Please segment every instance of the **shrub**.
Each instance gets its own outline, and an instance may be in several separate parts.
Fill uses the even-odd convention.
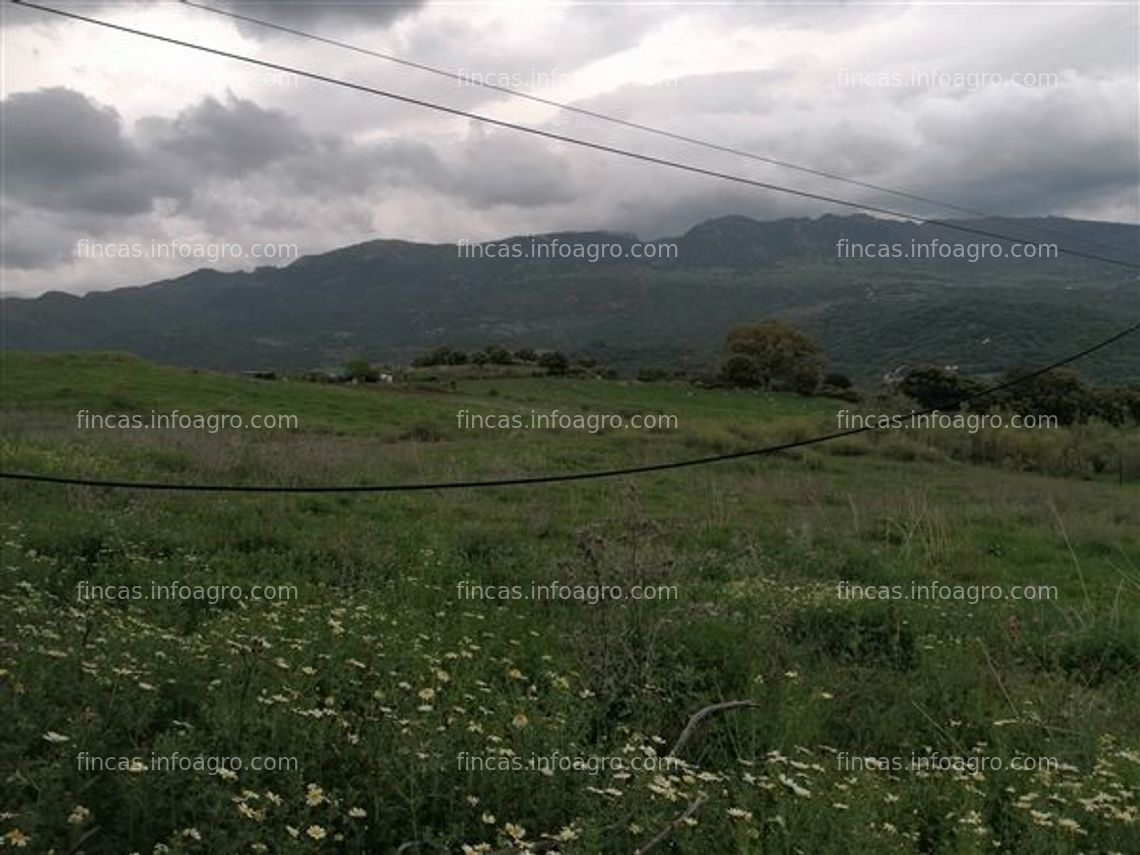
[[[512,353],[502,346],[492,344],[485,348],[485,353],[489,362],[498,365],[508,365],[513,363]]]
[[[982,391],[983,387],[978,380],[960,375],[953,371],[932,366],[921,366],[907,371],[898,385],[898,391],[925,408],[953,409],[966,399]]]
[[[569,361],[567,357],[559,351],[549,351],[541,355],[538,360],[538,365],[547,371],[547,373],[553,375],[562,375],[568,372],[569,366]]]

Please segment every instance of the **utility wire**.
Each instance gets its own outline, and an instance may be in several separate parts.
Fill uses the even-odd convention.
[[[839,438],[877,431],[877,426],[865,426],[760,448],[676,461],[574,473],[496,479],[373,485],[315,486],[270,486],[219,484],[183,484],[163,482],[138,482],[6,472],[0,472],[0,479],[19,481],[93,487],[155,491],[300,494],[337,493],[392,493],[534,485],[596,480],[703,466],[721,462],[768,455],[784,451],[826,443]],[[931,408],[898,415],[907,418],[926,415],[972,402],[1026,382],[1057,368],[1067,365],[1108,346],[1140,329],[1140,322],[1129,327],[1075,354],[1036,370],[969,396]]]
[[[459,117],[564,143],[630,158],[682,171],[846,207],[937,226],[963,233],[988,237],[1024,246],[1032,242],[992,231],[968,226],[959,223],[927,218],[894,210],[752,179],[730,173],[723,172],[523,125],[317,73],[164,35],[153,33],[23,0],[11,0],[17,5],[113,30],[271,69],[290,73],[318,81]],[[1140,268],[1140,264],[1059,246],[1056,252],[1135,270]]]
[[[188,0],[180,0],[183,4],[206,12],[336,47],[485,89],[638,131],[775,166],[804,173],[982,218],[999,219],[999,215],[813,168],[633,121],[539,96],[513,88],[475,79],[469,79],[460,74],[436,67],[247,15]],[[1072,240],[1073,236],[1034,224],[1018,223],[1020,227],[1057,237]],[[1087,245],[1097,245],[1113,251],[1120,247],[1095,239],[1076,236],[1077,240]]]

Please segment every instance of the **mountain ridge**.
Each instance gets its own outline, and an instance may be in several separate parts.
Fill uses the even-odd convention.
[[[469,348],[496,342],[511,347],[553,347],[593,356],[623,368],[651,364],[698,370],[714,366],[724,333],[732,324],[776,314],[800,324],[820,338],[835,368],[866,379],[908,361],[944,361],[983,371],[1056,358],[1060,341],[1084,346],[1140,307],[1134,282],[1127,270],[1069,256],[1037,260],[837,259],[837,241],[900,244],[937,239],[946,247],[998,241],[927,224],[856,215],[762,221],[732,214],[700,222],[677,237],[646,240],[627,232],[590,231],[519,235],[482,243],[527,250],[533,244],[560,242],[563,249],[602,244],[620,245],[626,258],[463,258],[456,245],[379,238],[299,258],[284,266],[227,272],[206,268],[156,282],[73,296],[55,290],[36,297],[6,297],[3,301],[5,348],[34,350],[123,350],[172,364],[229,370],[268,365],[290,370],[334,364],[356,356],[397,363],[440,344]],[[1140,258],[1140,226],[1051,218],[960,221],[970,227],[1134,261]],[[1135,359],[1108,354],[1091,362],[1091,377],[1111,380],[1140,375]],[[675,259],[630,259],[631,247],[675,243]],[[1004,343],[971,357],[970,340]],[[1066,231],[1068,240],[1034,230]]]

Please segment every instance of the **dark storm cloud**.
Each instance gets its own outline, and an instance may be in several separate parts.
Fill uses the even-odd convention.
[[[313,28],[327,24],[339,30],[360,27],[384,27],[407,15],[415,13],[426,5],[426,0],[360,0],[321,2],[302,2],[292,0],[204,0],[203,5],[297,29]],[[48,5],[67,11],[93,16],[110,9],[122,10],[122,2],[98,2],[94,0],[79,3],[58,0]],[[54,20],[59,24],[64,20],[32,9],[21,9],[5,16],[5,26],[18,26]],[[247,22],[233,21],[243,35],[263,39],[286,38],[287,34]],[[187,7],[186,11],[208,19],[214,16],[209,11]],[[140,5],[160,3],[164,0],[135,0]]]
[[[6,264],[13,267],[50,266],[67,259],[78,238],[122,231],[132,219],[164,210],[182,211],[194,208],[196,194],[218,183],[259,171],[290,155],[311,154],[317,143],[281,112],[264,110],[251,102],[232,98],[225,104],[209,97],[171,119],[147,118],[138,122],[139,133],[129,137],[117,112],[65,87],[13,94],[0,103],[5,129],[5,185]]]
[[[140,124],[140,130],[155,153],[170,155],[183,161],[194,171],[214,176],[237,177],[289,155],[309,153],[314,149],[313,141],[295,120],[280,111],[263,109],[250,101],[231,98],[227,105],[213,98],[207,98],[200,103],[184,111],[171,121],[151,117]]]
[[[174,214],[190,218],[204,232],[223,236],[243,227],[245,221],[299,225],[299,219],[280,214],[303,198],[306,205],[338,206],[353,198],[363,199],[383,188],[418,192],[425,188],[477,210],[498,206],[536,207],[570,201],[575,197],[564,159],[537,142],[476,129],[461,144],[447,148],[445,157],[428,143],[399,139],[359,143],[332,134],[310,134],[296,117],[231,96],[225,103],[209,96],[171,118],[143,117],[128,134],[118,113],[74,91],[58,88],[14,94],[1,104],[8,142],[6,208],[8,266],[19,267],[51,266],[67,260],[77,238],[105,233],[139,215]],[[354,223],[362,222],[359,204],[350,213]]]
[[[900,181],[935,187],[946,196],[963,196],[988,210],[1046,213],[1092,201],[1114,192],[1135,194],[1137,181],[1136,106],[1134,86],[1107,87],[1092,83],[1056,89],[1035,97],[1009,90],[985,93],[972,104],[930,104],[915,125],[924,159],[918,167],[914,163]]]
[[[145,153],[124,136],[120,118],[113,109],[99,106],[78,92],[64,88],[54,88],[13,94],[0,103],[5,129],[5,165],[6,193],[10,199],[38,207],[63,211],[75,210],[128,215],[150,211],[156,196],[179,194],[183,189],[154,170]]]
[[[5,204],[0,210],[4,226],[2,252],[6,268],[28,270],[53,267],[65,261],[67,247],[73,243],[72,237],[49,218],[35,212],[24,210],[19,212]]]
[[[344,197],[365,194],[374,186],[417,187],[445,173],[446,167],[432,148],[426,144],[399,139],[381,141],[366,145],[359,145],[337,137],[324,136],[317,141],[314,156],[294,157],[281,164],[275,172],[282,182],[309,196],[333,200]]]
[[[119,113],[65,87],[13,94],[0,103],[5,124],[7,197],[26,206],[63,212],[132,215],[150,212],[160,198],[187,202],[195,186],[220,178],[235,178],[260,169],[287,156],[313,153],[317,146],[295,121],[279,111],[264,110],[250,101],[232,98],[225,104],[209,97],[170,120],[152,117],[139,121],[137,139],[126,136]]]
[[[554,151],[542,141],[527,139],[516,133],[508,131],[485,132],[477,127],[463,145],[459,156],[443,175],[425,176],[435,188],[456,196],[478,209],[502,206],[533,208],[573,201],[576,194],[569,176],[570,166],[565,156]]]
[[[486,28],[464,20],[450,20],[438,25],[416,29],[410,36],[404,51],[407,56],[461,75],[467,80],[485,78],[511,86],[510,77],[520,81],[516,88],[529,88],[532,80],[555,79],[593,61],[602,59],[629,47],[662,22],[661,12],[644,7],[610,4],[604,9],[595,6],[591,12],[583,11],[584,7],[571,6],[561,11],[554,25],[558,35],[557,49],[552,51],[550,44],[535,40],[513,41],[505,51],[502,43],[486,38]],[[520,7],[500,12],[500,20],[491,26],[507,33],[520,17]],[[478,97],[488,97],[486,90],[475,90]]]
[[[1135,218],[1138,174],[1136,83],[1075,76],[1045,90],[1000,85],[972,92],[903,88],[827,91],[809,87],[791,71],[726,73],[688,78],[671,85],[626,87],[576,105],[717,143],[764,157],[999,214],[1038,215],[1110,201]],[[628,190],[639,198],[638,204],[615,206],[614,212],[633,217],[625,226],[660,234],[684,223],[728,212],[770,217],[809,212],[852,210],[808,203],[765,190],[742,190],[707,180],[696,188],[665,171],[660,181],[679,190],[672,203],[637,176],[640,168],[631,164]],[[925,216],[945,215],[945,209],[769,163],[743,160],[688,144],[658,139],[651,148],[667,156],[782,185]],[[584,117],[564,115],[555,120],[573,133],[619,143],[629,135]],[[650,147],[644,138],[630,147]]]
[[[345,2],[286,2],[266,0],[216,0],[202,3],[249,17],[261,19],[298,29],[302,29],[327,22],[339,27],[372,26],[385,26],[406,15],[416,12],[425,5],[426,0],[381,0]],[[261,37],[273,37],[274,31],[256,25],[240,23],[239,28],[244,34]]]

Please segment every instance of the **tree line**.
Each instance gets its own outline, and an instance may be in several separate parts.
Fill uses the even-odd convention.
[[[995,379],[963,374],[952,368],[927,365],[914,366],[885,380],[885,389],[861,390],[845,374],[825,371],[828,357],[819,342],[806,332],[781,319],[771,318],[732,327],[724,339],[719,367],[714,376],[691,377],[682,371],[654,368],[641,369],[636,378],[643,381],[686,380],[705,385],[828,396],[858,403],[870,394],[895,394],[904,396],[922,408],[957,409],[967,406],[975,410],[1008,409],[1024,414],[1055,416],[1060,424],[1073,424],[1098,419],[1117,425],[1140,421],[1140,385],[1118,388],[1092,388],[1071,371],[1056,369],[973,401],[984,389],[1022,379],[1032,370],[1014,367]],[[437,347],[411,361],[414,368],[449,366],[530,366],[551,377],[582,373],[613,380],[618,373],[588,357],[571,358],[559,350],[515,349],[492,344],[470,352],[446,346]],[[361,383],[376,380],[377,372],[366,360],[354,360],[346,367],[347,378]]]

